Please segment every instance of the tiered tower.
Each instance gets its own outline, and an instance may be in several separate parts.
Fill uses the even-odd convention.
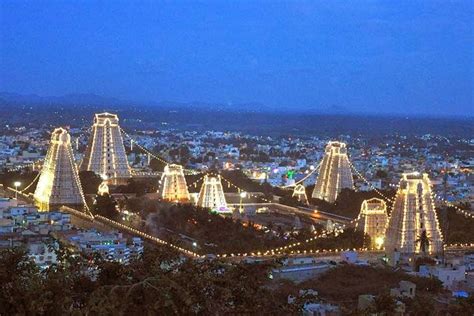
[[[212,177],[205,175],[201,189],[199,195],[197,205],[204,208],[209,208],[213,211],[221,213],[225,212],[229,212],[226,201],[224,193],[220,175],[216,177]]]
[[[47,211],[64,205],[76,207],[81,207],[85,205],[84,197],[70,141],[70,136],[66,130],[62,128],[56,128],[53,132],[51,138],[51,142],[42,168],[37,186],[34,195],[34,200],[40,210]]]
[[[297,198],[299,202],[306,204],[308,204],[308,198],[307,200],[306,190],[304,186],[305,185],[299,184],[295,186],[292,196]]]
[[[414,254],[422,252],[422,238],[424,230],[428,239],[429,246],[424,250],[428,253],[438,253],[442,251],[443,247],[443,238],[440,230],[431,190],[430,180],[427,174],[423,174],[416,172],[403,174],[395,199],[392,213],[387,227],[385,245],[385,250],[391,252],[396,250],[404,254]]]
[[[346,144],[341,142],[334,141],[330,141],[325,148],[325,154],[322,161],[320,171],[311,197],[324,200],[331,203],[334,203],[340,191],[345,188],[353,189],[354,187],[351,166],[347,154]]]
[[[80,168],[82,170],[92,171],[101,176],[110,179],[111,183],[121,182],[120,180],[126,179],[131,177],[131,171],[128,163],[122,136],[121,130],[119,126],[119,120],[117,115],[108,113],[95,114],[94,122],[92,128],[92,138],[91,136],[83,159]]]
[[[371,240],[371,246],[380,249],[383,245],[385,238],[385,234],[388,218],[387,211],[387,207],[385,201],[375,198],[371,198],[373,199],[364,200],[361,206],[360,214],[358,224],[359,228],[364,231],[364,233],[370,236]]]
[[[161,178],[161,184],[159,192],[158,192],[161,199],[172,202],[190,202],[190,197],[187,185],[182,166],[175,164],[170,164],[165,166],[163,174]]]

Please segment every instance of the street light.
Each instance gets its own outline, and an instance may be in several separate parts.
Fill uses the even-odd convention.
[[[248,194],[244,191],[241,191],[239,195],[240,197],[240,213],[243,213],[243,210],[242,199],[246,197],[247,195]]]
[[[15,199],[17,199],[18,193],[18,189],[21,184],[21,182],[17,181],[14,182],[15,190]]]

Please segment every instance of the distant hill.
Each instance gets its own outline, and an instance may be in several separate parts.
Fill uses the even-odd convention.
[[[71,94],[63,96],[46,97],[34,95],[22,95],[11,93],[0,93],[0,128],[5,125],[38,127],[46,125],[50,127],[64,126],[83,127],[91,124],[94,113],[107,111],[118,114],[123,128],[136,129],[150,129],[173,128],[181,130],[206,130],[237,131],[247,132],[259,135],[288,135],[321,136],[326,135],[337,136],[342,134],[349,135],[369,135],[377,137],[387,134],[398,133],[408,135],[413,134],[422,135],[430,133],[441,135],[457,135],[470,138],[474,133],[474,121],[473,117],[463,118],[450,117],[444,118],[392,115],[376,115],[351,113],[344,108],[335,105],[322,109],[316,109],[312,112],[279,111],[258,103],[234,104],[211,104],[199,102],[183,103],[167,101],[161,102],[135,102],[100,96],[93,94]]]
[[[130,106],[160,109],[179,110],[203,110],[213,112],[237,112],[260,113],[300,113],[304,112],[297,107],[282,110],[257,102],[240,103],[236,104],[230,103],[206,103],[197,101],[185,103],[170,101],[147,101],[149,102],[125,100],[111,97],[106,97],[94,94],[69,94],[61,96],[41,96],[34,94],[25,95],[14,93],[4,92],[0,92],[0,104],[9,105],[37,106],[54,105],[66,106],[67,105],[77,105],[100,108],[113,108],[117,107]],[[333,105],[322,109],[318,108],[311,111],[311,113],[332,114],[349,114],[348,110],[342,107]]]

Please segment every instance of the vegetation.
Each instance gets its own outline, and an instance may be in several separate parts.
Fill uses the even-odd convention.
[[[118,220],[119,216],[119,213],[117,209],[117,203],[113,197],[106,193],[107,194],[101,195],[96,195],[92,210],[94,214],[102,215],[103,216],[113,220]]]
[[[25,252],[19,249],[0,250],[0,314],[5,315],[24,314],[47,315],[78,314],[106,315],[127,314],[162,315],[199,314],[203,315],[252,314],[269,311],[277,315],[291,314],[291,310],[285,301],[275,302],[273,291],[267,287],[269,266],[265,264],[254,265],[244,264],[225,264],[219,261],[201,262],[185,259],[179,261],[176,253],[164,247],[154,248],[147,247],[143,257],[127,265],[102,261],[97,258],[92,262],[71,254],[68,250],[61,248],[59,253],[60,263],[41,271],[29,260]],[[96,278],[92,278],[84,271],[97,270]]]
[[[382,198],[376,191],[358,192],[351,190],[347,189],[343,189],[338,196],[335,203],[329,203],[325,201],[317,199],[310,198],[312,191],[308,193],[309,187],[307,189],[307,194],[311,204],[315,205],[323,211],[328,211],[340,215],[352,218],[356,218],[359,214],[361,205],[364,200],[372,198]],[[393,190],[388,191],[380,191],[389,198],[393,198],[396,192]],[[387,202],[387,209],[390,209],[391,204]]]
[[[80,173],[79,171],[79,176],[84,194],[96,194],[98,190],[98,188],[102,181],[101,177],[94,172],[92,171],[81,171]]]
[[[218,246],[217,253],[234,253],[245,252],[276,247],[291,242],[278,237],[255,228],[252,224],[244,226],[239,220],[235,221],[229,217],[223,217],[217,214],[210,213],[208,210],[189,205],[173,205],[166,208],[160,209],[157,213],[155,217],[156,226],[165,227],[177,233],[186,235],[197,240],[202,241],[202,246],[204,251],[216,252],[216,249],[211,246],[206,246],[205,243]]]
[[[454,302],[450,304],[449,305],[447,311],[450,315],[472,315],[472,313],[474,309],[474,296],[471,295],[469,298],[459,298]]]
[[[423,230],[415,242],[420,244],[420,248],[422,252],[423,255],[426,255],[426,250],[429,246],[431,239],[429,238],[427,233],[426,230]]]
[[[153,178],[147,178],[143,179],[129,179],[126,185],[119,185],[114,189],[114,193],[134,193],[138,196],[142,196],[148,193],[156,192],[158,189],[158,181]]]
[[[376,295],[375,303],[370,312],[390,315],[394,308],[394,300],[388,294],[390,288],[397,287],[401,279],[416,283],[416,298],[404,300],[408,312],[414,315],[470,315],[474,306],[473,298],[452,300],[449,305],[441,307],[435,302],[435,297],[444,293],[440,280],[416,277],[386,268],[378,268],[349,265],[342,265],[330,270],[317,279],[313,279],[297,284],[287,281],[273,281],[268,278],[268,272],[274,265],[270,263],[249,264],[243,263],[227,263],[217,260],[194,260],[180,257],[178,253],[167,247],[146,245],[143,256],[132,261],[127,265],[104,261],[97,256],[87,258],[73,255],[68,248],[60,246],[57,252],[59,263],[41,271],[28,257],[24,250],[17,248],[0,250],[0,315],[28,314],[43,315],[83,314],[90,315],[120,315],[124,314],[167,315],[197,314],[202,315],[249,315],[270,313],[274,315],[299,315],[303,301],[298,300],[296,305],[287,304],[288,294],[297,296],[300,289],[315,289],[319,293],[317,299],[340,305],[344,314],[356,314],[357,298],[362,294]]]
[[[286,195],[280,198],[279,203],[285,205],[291,206],[294,207],[303,206],[307,206],[306,204],[300,201],[299,201],[297,197],[293,197],[291,193],[290,194],[286,194]]]
[[[445,241],[447,244],[454,243],[474,243],[474,219],[470,218],[467,218],[463,215],[457,213],[455,208],[449,207],[445,209],[437,209],[438,217]]]
[[[431,297],[443,291],[442,283],[439,280],[431,278],[423,278],[408,275],[400,271],[394,271],[388,268],[377,268],[365,266],[341,265],[324,274],[319,279],[306,281],[301,284],[301,288],[309,288],[316,289],[322,298],[334,303],[339,304],[349,310],[353,310],[356,308],[359,295],[370,294],[378,296],[381,295],[376,306],[376,310],[380,311],[384,308],[379,303],[388,301],[386,295],[390,289],[398,287],[401,280],[405,280],[410,281],[416,284],[416,295],[422,295],[427,294]]]

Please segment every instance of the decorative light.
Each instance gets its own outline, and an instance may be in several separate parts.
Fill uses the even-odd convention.
[[[379,236],[379,238],[378,236],[375,240],[375,244],[377,249],[381,249],[384,243],[384,237]]]
[[[15,190],[15,198],[17,201],[18,197],[18,189],[21,184],[21,182],[20,181],[16,181],[14,182]]]

